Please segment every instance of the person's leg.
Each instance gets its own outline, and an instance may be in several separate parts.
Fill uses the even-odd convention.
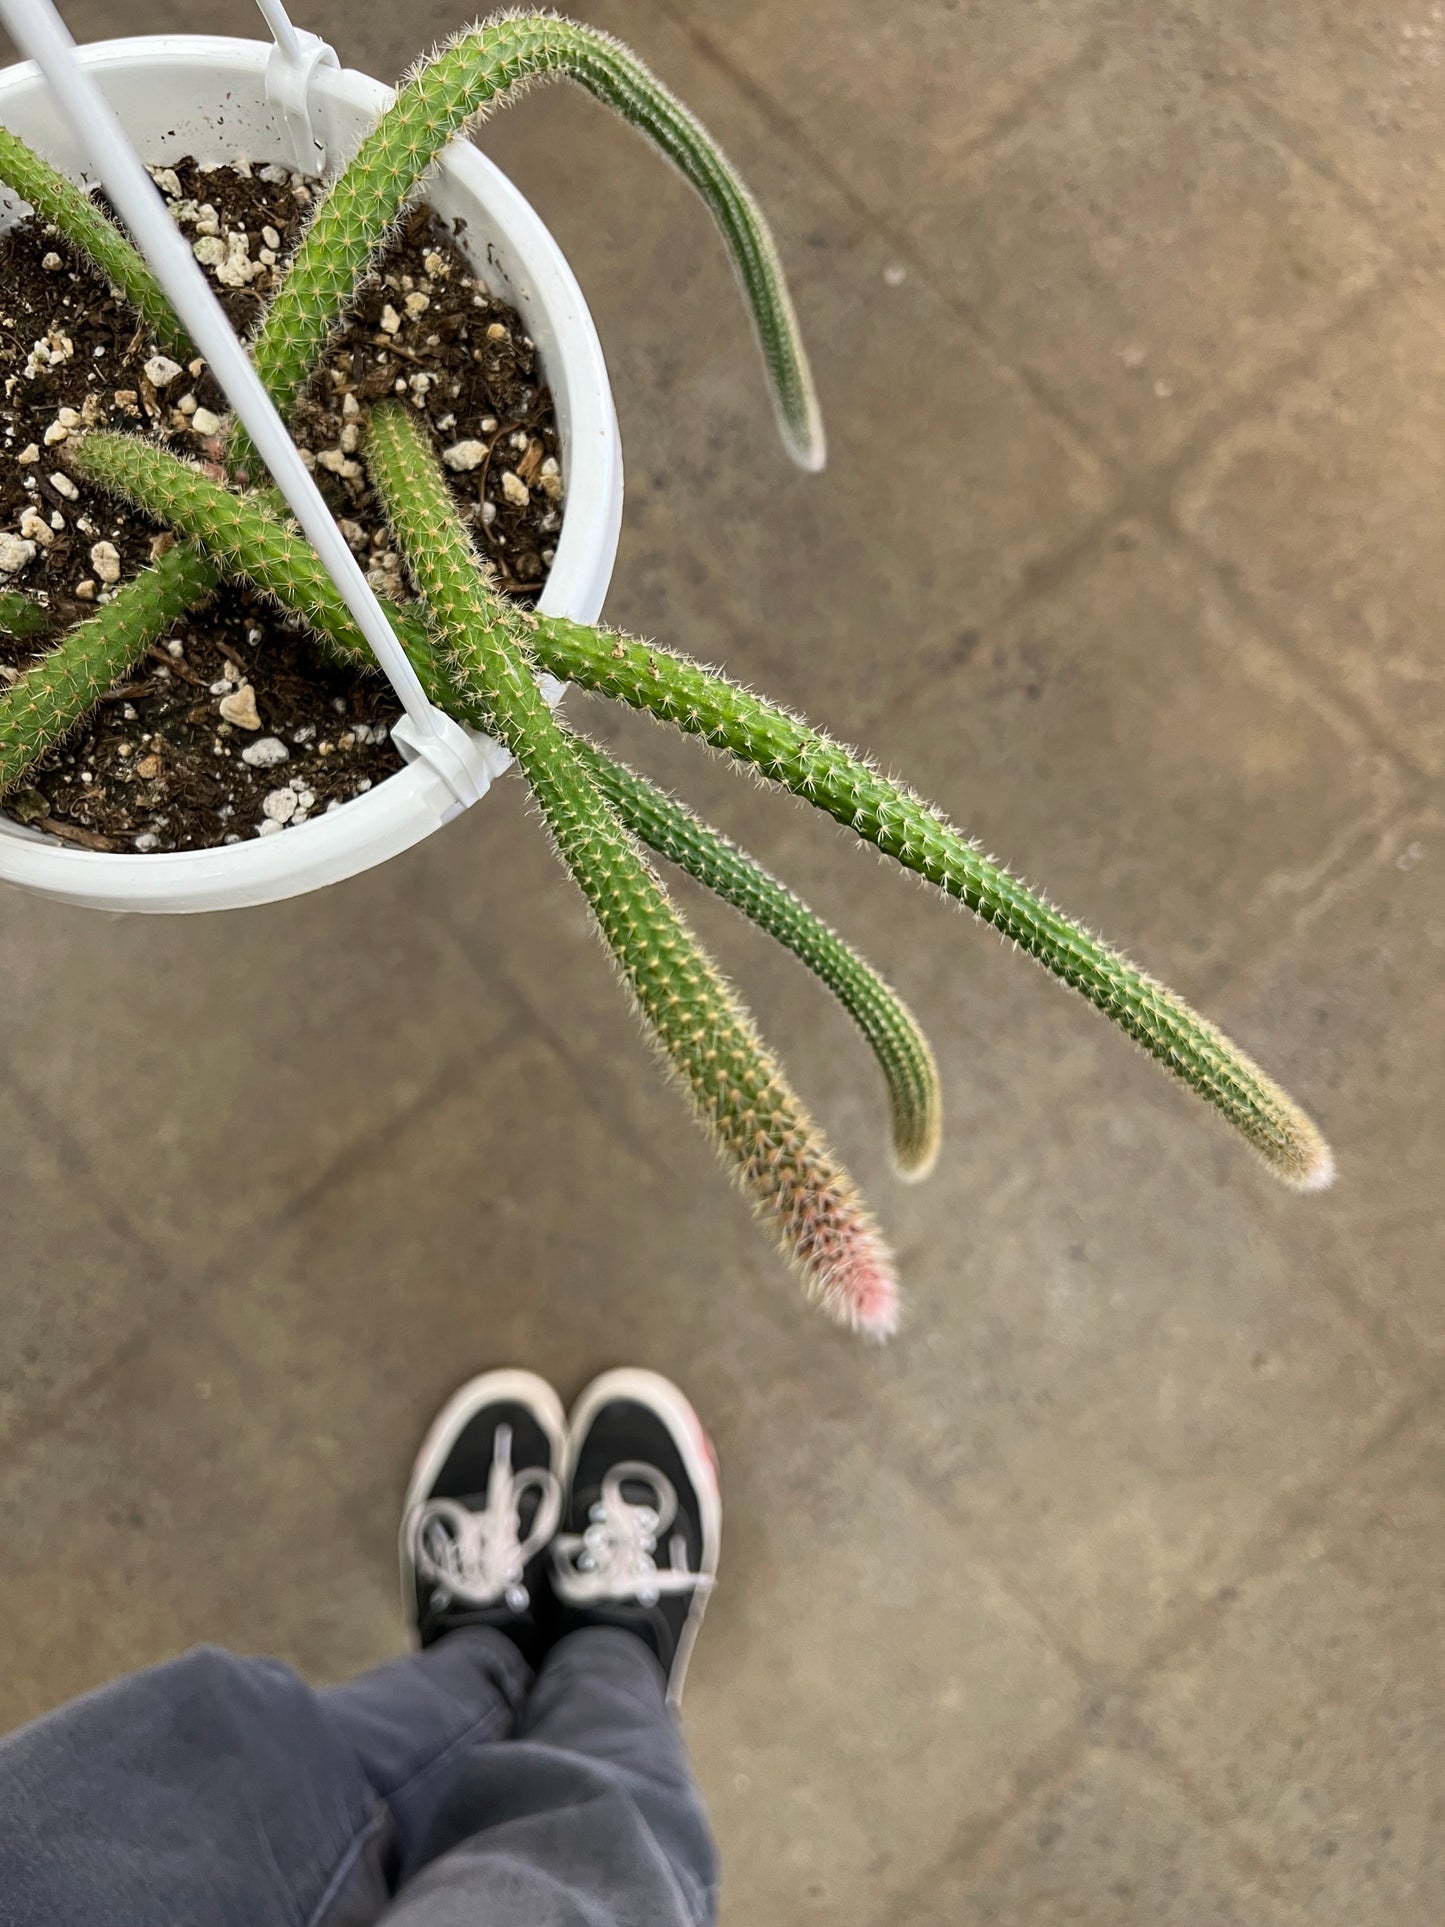
[[[0,1742],[0,1927],[51,1927],[174,1920],[192,1927],[228,1927],[274,1919],[320,1927],[350,1927],[376,1918],[404,1871],[417,1867],[413,1820],[455,1766],[510,1735],[533,1674],[517,1644],[537,1634],[515,1560],[527,1543],[491,1527],[520,1506],[536,1524],[536,1560],[556,1524],[565,1418],[554,1391],[525,1374],[503,1374],[464,1388],[430,1433],[417,1465],[436,1504],[417,1518],[411,1551],[429,1572],[423,1634],[448,1640],[331,1692],[317,1694],[284,1665],[205,1650],[105,1687]],[[479,1559],[491,1590],[471,1583]]]
[[[402,1558],[425,1649],[346,1686],[317,1694],[284,1665],[206,1650],[111,1685],[0,1742],[0,1927],[73,1927],[180,1919],[189,1927],[243,1927],[273,1917],[309,1927],[363,1927],[409,1881],[388,1919],[474,1927],[482,1903],[490,1927],[697,1927],[711,1919],[716,1876],[711,1840],[670,1709],[716,1561],[718,1514],[711,1459],[695,1485],[679,1472],[660,1433],[647,1463],[604,1466],[615,1424],[583,1428],[602,1453],[571,1453],[570,1523],[592,1522],[565,1540],[573,1580],[558,1566],[563,1615],[576,1630],[557,1647],[533,1700],[525,1646],[541,1644],[534,1551],[561,1504],[546,1437],[529,1437],[515,1373],[506,1375],[509,1406],[487,1405],[485,1380],[465,1389],[428,1436],[410,1498]]]
[[[551,1650],[519,1719],[519,1742],[568,1752],[600,1763],[630,1799],[662,1851],[686,1897],[691,1918],[703,1923],[715,1915],[719,1875],[716,1846],[675,1713],[668,1703],[666,1677],[653,1650],[633,1632],[600,1626],[573,1631]]]
[[[391,1895],[402,1845],[385,1790],[394,1779],[415,1777],[463,1740],[510,1734],[531,1673],[500,1633],[469,1634],[472,1650],[415,1655],[332,1695],[315,1693],[286,1665],[205,1648],[104,1687],[0,1740],[0,1927],[140,1927],[167,1920],[198,1927],[242,1927],[272,1919],[323,1927],[358,1927],[375,1920]]]

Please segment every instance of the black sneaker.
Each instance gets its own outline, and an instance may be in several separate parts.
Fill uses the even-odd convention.
[[[542,1613],[547,1603],[546,1555],[560,1519],[566,1419],[556,1391],[539,1376],[520,1370],[500,1370],[473,1378],[449,1401],[428,1432],[417,1457],[406,1498],[399,1540],[403,1602],[424,1647],[460,1626],[489,1625],[509,1634],[534,1665],[543,1645]]]
[[[617,1626],[641,1636],[656,1655],[666,1677],[669,1704],[680,1705],[686,1671],[719,1563],[722,1508],[715,1455],[696,1413],[679,1389],[656,1373],[623,1368],[601,1376],[580,1396],[569,1421],[564,1476],[564,1515],[552,1552],[552,1588],[561,1619],[557,1635],[589,1625]]]

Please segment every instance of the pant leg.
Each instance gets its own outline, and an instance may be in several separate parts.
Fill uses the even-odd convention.
[[[666,1683],[660,1666],[644,1643],[626,1631],[598,1627],[570,1635],[551,1649],[520,1718],[519,1738],[581,1754],[608,1766],[637,1807],[683,1887],[694,1920],[710,1922],[716,1911],[719,1872],[716,1845],[677,1720],[666,1702]]]
[[[0,1927],[251,1927],[275,1921],[296,1927],[362,1927],[376,1919],[390,1897],[405,1848],[384,1791],[393,1780],[405,1783],[472,1735],[508,1735],[531,1677],[513,1646],[497,1633],[478,1633],[463,1652],[414,1655],[331,1695],[317,1694],[285,1665],[204,1649],[113,1683],[0,1740]]]
[[[286,1666],[205,1649],[113,1684],[0,1741],[0,1927],[252,1927],[271,1920],[303,1927],[368,1927],[401,1883],[411,1882],[386,1920],[415,1927],[475,1927],[482,1906],[489,1927],[693,1927],[710,1921],[716,1879],[710,1836],[654,1660],[630,1634],[601,1630],[573,1635],[550,1659],[523,1738],[498,1746],[515,1732],[531,1676],[516,1649],[499,1633],[474,1628],[330,1692],[316,1693]]]
[[[511,1744],[447,1764],[443,1783],[420,1786],[417,1807],[397,1816],[415,1858],[385,1919],[389,1927],[535,1927],[708,1927],[715,1916],[718,1866],[710,1829],[656,1661],[643,1643],[625,1631],[593,1628],[562,1640],[545,1661]]]

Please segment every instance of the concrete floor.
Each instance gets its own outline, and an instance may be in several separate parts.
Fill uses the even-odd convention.
[[[588,11],[634,43],[722,137],[775,219],[816,360],[833,448],[822,480],[785,466],[722,255],[682,186],[579,95],[539,93],[484,134],[570,252],[608,348],[629,459],[628,519],[609,613],[761,683],[903,769],[1004,856],[1204,1005],[1316,1109],[1341,1157],[1333,1194],[1286,1196],[1194,1104],[1026,963],[811,820],[644,727],[572,705],[740,834],[868,949],[931,1026],[946,1078],[952,1131],[936,1178],[911,1192],[888,1177],[874,1073],[845,1023],[765,940],[696,910],[898,1239],[912,1301],[906,1332],[885,1352],[850,1344],[804,1308],[653,1072],[515,781],[423,849],[341,889],[262,912],[188,921],[108,921],[11,896],[4,903],[0,1110],[12,1165],[3,1283],[0,1723],[203,1638],[282,1655],[327,1680],[399,1650],[393,1515],[416,1438],[460,1375],[503,1360],[536,1366],[568,1393],[600,1366],[639,1359],[688,1385],[718,1440],[729,1499],[726,1566],[690,1689],[687,1724],[727,1857],[726,1921],[780,1927],[1009,1922],[1435,1927],[1445,1892],[1445,1313],[1437,1207],[1442,1055],[1445,498],[1445,18],[1428,0],[865,4],[865,0],[624,0]],[[388,77],[457,16],[430,0],[396,11],[322,1],[307,13],[352,63]],[[80,37],[162,24],[158,10],[74,0]],[[170,17],[220,29],[234,5],[188,0]]]

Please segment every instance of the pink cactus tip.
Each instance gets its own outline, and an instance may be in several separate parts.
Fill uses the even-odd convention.
[[[891,1252],[876,1228],[866,1221],[854,1224],[834,1248],[811,1269],[814,1294],[823,1310],[837,1323],[864,1336],[882,1341],[892,1337],[898,1328],[901,1306],[899,1282]]]

